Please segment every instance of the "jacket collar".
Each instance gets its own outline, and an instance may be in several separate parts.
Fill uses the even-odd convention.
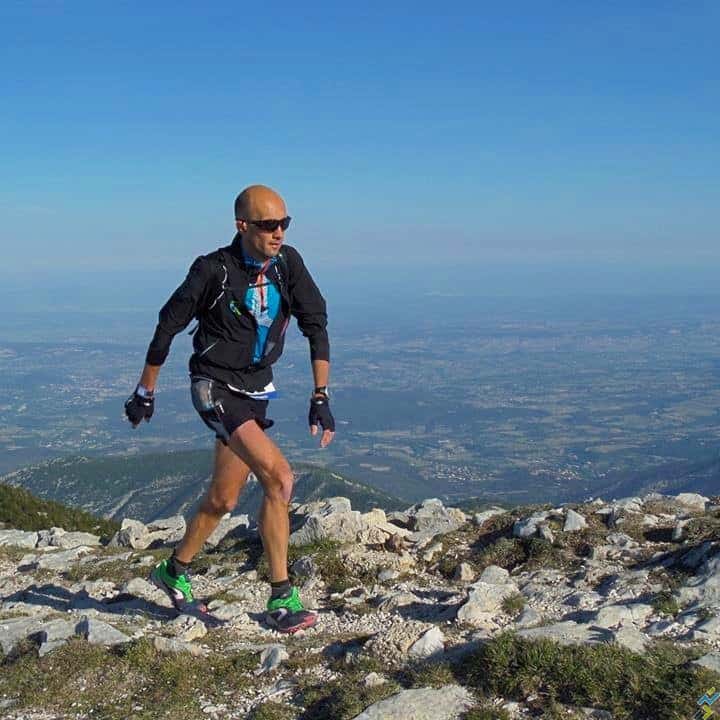
[[[241,233],[237,232],[229,248],[232,255],[244,266],[246,270],[253,270],[257,273],[257,268],[262,265],[262,264],[250,257],[244,252]],[[270,264],[270,266],[276,265],[276,258],[273,258],[273,260]]]

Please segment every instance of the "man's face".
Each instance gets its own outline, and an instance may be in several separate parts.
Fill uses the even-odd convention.
[[[270,220],[279,220],[288,216],[285,204],[281,197],[273,193],[262,192],[251,198],[248,209],[248,218],[239,219],[236,223],[238,231],[242,234],[245,251],[258,260],[263,261],[276,256],[280,251],[284,238],[285,232],[280,225],[272,232],[265,231],[255,225],[251,221]]]

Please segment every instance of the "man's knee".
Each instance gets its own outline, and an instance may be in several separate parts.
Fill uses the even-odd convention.
[[[204,510],[214,515],[222,516],[233,511],[237,503],[237,498],[221,495],[217,495],[213,493],[209,493],[205,499],[203,506]]]
[[[271,500],[280,500],[286,504],[289,504],[292,494],[294,478],[291,468],[286,462],[277,466],[265,475],[263,485],[264,495]]]

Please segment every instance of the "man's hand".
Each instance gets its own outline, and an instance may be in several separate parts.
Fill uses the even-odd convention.
[[[154,408],[154,398],[153,394],[146,391],[142,395],[138,386],[134,392],[124,404],[125,413],[134,428],[144,419],[148,423],[153,414]]]
[[[323,433],[321,438],[320,447],[323,448],[327,447],[333,439],[335,432],[335,422],[329,406],[329,399],[327,395],[323,393],[315,393],[311,398],[310,403],[310,407],[308,419],[311,435],[316,436],[318,432],[318,424],[323,428]]]

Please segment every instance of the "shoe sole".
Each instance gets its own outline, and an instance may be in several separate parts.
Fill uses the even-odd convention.
[[[313,613],[308,615],[302,622],[289,628],[282,628],[278,627],[276,621],[269,617],[266,617],[266,622],[270,627],[278,632],[285,634],[293,634],[303,629],[306,629],[315,625],[317,621],[317,614]]]

